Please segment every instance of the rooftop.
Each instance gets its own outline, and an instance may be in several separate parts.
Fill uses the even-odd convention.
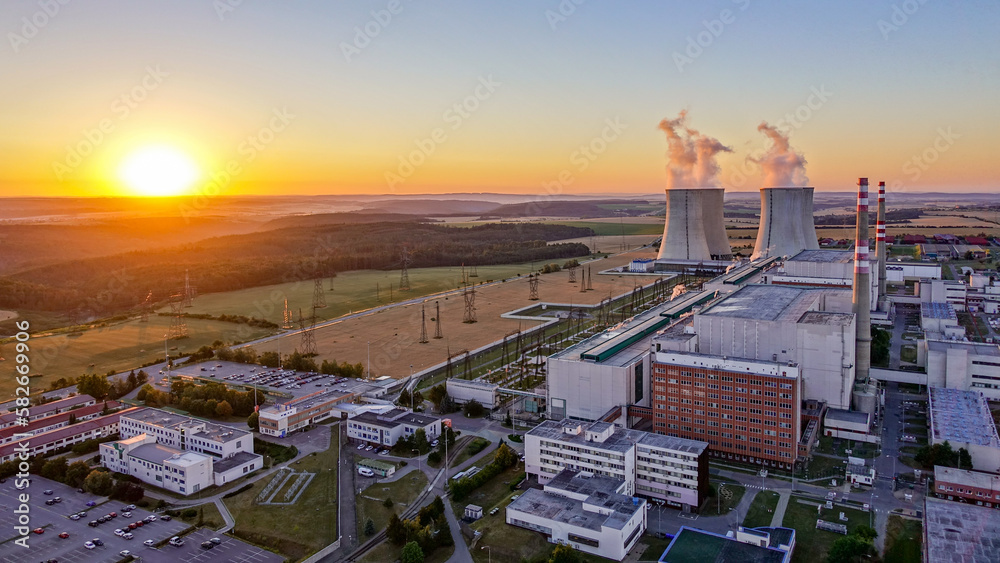
[[[928,497],[925,501],[924,537],[926,541],[925,550],[925,561],[948,561],[954,563],[988,563],[1000,561],[1000,519],[996,515],[996,509],[937,499]]]
[[[706,442],[655,434],[644,431],[625,429],[616,426],[610,436],[601,442],[587,440],[588,432],[604,432],[610,424],[602,422],[584,422],[566,418],[560,421],[544,421],[526,434],[549,440],[557,440],[564,443],[584,445],[589,448],[625,453],[638,444],[680,452],[694,456],[700,455],[709,446]],[[578,429],[580,433],[571,433]]]
[[[856,424],[868,424],[870,415],[864,412],[833,408],[828,408],[826,414],[826,420],[829,422],[842,422]]]
[[[683,525],[658,561],[666,563],[702,563],[708,561],[715,563],[781,563],[787,553],[779,549],[744,543],[732,538]],[[787,530],[782,537],[787,541],[791,538],[792,530]]]
[[[747,285],[702,310],[699,315],[703,317],[725,317],[749,319],[764,321],[774,321],[783,316],[798,319],[814,305],[816,295],[807,289],[790,286],[776,285]]]
[[[685,352],[660,351],[655,353],[654,360],[676,366],[693,367],[741,373],[749,373],[761,375],[783,376],[795,379],[799,376],[798,364],[791,362],[784,363],[769,361]]]
[[[162,465],[164,461],[176,455],[184,452],[158,444],[145,444],[136,447],[131,450],[128,455],[130,456],[157,464]]]
[[[854,259],[854,255],[853,250],[814,249],[816,250],[803,250],[787,261],[834,263],[853,263]]]
[[[937,319],[946,319],[957,320],[957,315],[953,306],[947,303],[929,302],[921,303],[921,317]]]
[[[934,444],[946,440],[952,442],[954,448],[963,443],[1000,448],[1000,443],[987,401],[982,394],[974,391],[931,387],[929,395],[929,410],[931,430]]]
[[[852,323],[855,315],[844,313],[813,311],[808,311],[801,316],[798,322],[808,324],[846,326]]]
[[[939,466],[934,466],[934,476],[935,482],[944,482],[957,484],[989,490],[1000,491],[1000,475],[990,473]]]
[[[622,530],[639,510],[644,510],[644,502],[616,492],[620,488],[624,481],[594,476],[588,477],[569,470],[563,470],[545,486],[544,490],[530,488],[517,499],[508,505],[508,509],[526,513],[539,517],[599,532],[604,527]],[[580,500],[580,496],[585,496],[585,500]],[[560,493],[567,493],[575,498]]]
[[[1000,357],[1000,345],[996,344],[992,344],[943,340],[934,340],[928,339],[927,343],[929,350],[945,352],[950,349],[957,350],[965,350],[970,354],[984,356]]]
[[[240,430],[199,419],[189,417],[163,410],[150,408],[142,408],[124,416],[129,419],[160,427],[184,431],[188,436],[201,438],[217,442],[228,442],[246,437],[250,435],[249,431]]]
[[[230,457],[222,459],[214,458],[213,468],[213,472],[218,473],[222,473],[231,469],[242,465],[254,459],[263,457],[261,455],[243,451],[241,451]]]
[[[29,408],[28,418],[32,419],[45,416],[58,410],[67,409],[77,405],[84,404],[95,401],[90,395],[80,394]],[[18,418],[16,412],[10,412],[0,415],[0,426],[14,423]]]

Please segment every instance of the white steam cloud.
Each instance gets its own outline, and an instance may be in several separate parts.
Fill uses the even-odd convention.
[[[788,136],[783,134],[776,128],[763,121],[757,129],[765,134],[772,141],[772,145],[760,159],[748,158],[752,161],[760,165],[764,174],[763,187],[803,187],[807,185],[808,179],[805,174],[805,167],[806,161],[802,154],[797,152],[790,147]]]
[[[667,184],[668,189],[677,188],[716,187],[719,168],[715,156],[720,152],[733,152],[730,148],[724,145],[716,139],[702,134],[696,130],[686,126],[687,114],[685,109],[674,119],[663,119],[658,127],[666,133],[668,145]]]

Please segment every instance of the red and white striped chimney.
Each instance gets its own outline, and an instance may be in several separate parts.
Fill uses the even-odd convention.
[[[885,190],[885,182],[880,180],[879,184],[877,217],[876,222],[876,256],[878,260],[878,296],[877,298],[878,310],[884,311],[887,305],[886,290],[887,275],[886,272],[887,252],[886,229],[885,225],[886,215]]]
[[[854,260],[853,307],[856,318],[856,381],[864,383],[869,382],[871,334],[871,286],[869,252],[869,221],[868,178],[858,178],[858,189],[856,237]]]

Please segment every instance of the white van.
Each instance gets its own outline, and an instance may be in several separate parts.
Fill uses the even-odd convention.
[[[361,476],[368,477],[372,477],[374,476],[374,472],[370,469],[366,467],[360,467],[358,468],[358,472]]]

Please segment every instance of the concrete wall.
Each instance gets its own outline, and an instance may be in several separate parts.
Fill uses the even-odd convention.
[[[649,407],[650,373],[649,352],[626,366],[618,366],[566,359],[548,358],[547,365],[548,397],[547,406],[550,418],[558,418],[553,415],[553,399],[562,399],[566,401],[566,417],[595,421],[609,411],[612,407],[633,404]],[[643,396],[638,401],[635,392],[634,373],[636,364],[642,364],[642,384]]]

